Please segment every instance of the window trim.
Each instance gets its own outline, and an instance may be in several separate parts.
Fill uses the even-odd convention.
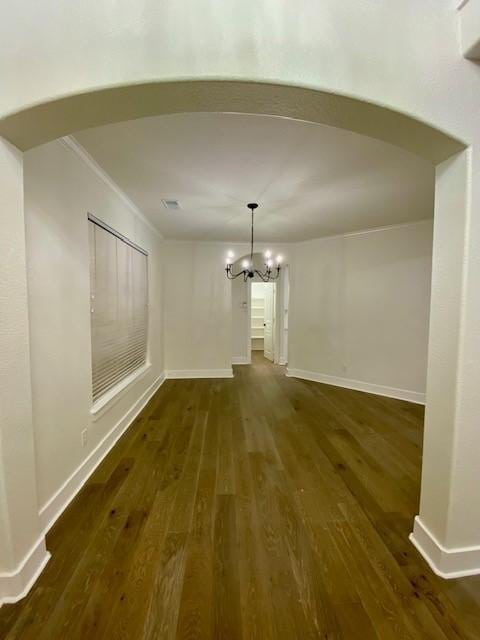
[[[146,375],[151,369],[151,362],[148,361],[139,368],[135,370],[116,385],[103,394],[97,401],[93,403],[90,412],[93,422],[95,422],[103,416],[108,411],[129,391],[132,386]]]
[[[147,251],[110,226],[89,212],[88,211],[87,217],[89,221],[95,224],[116,237],[125,243],[146,256],[147,258],[149,254]]]
[[[147,257],[147,266],[146,281],[147,287],[146,294],[147,300],[146,305],[148,310],[147,321],[146,358],[145,363],[140,367],[132,372],[103,394],[94,402],[92,397],[90,412],[93,422],[97,421],[108,411],[129,391],[132,386],[146,375],[151,369],[149,332],[150,324],[150,305],[149,301],[150,297],[149,282],[149,255],[148,251],[141,247],[100,219],[91,213],[87,211],[87,223],[91,222],[108,232]],[[91,353],[90,361],[93,359]],[[92,338],[89,343],[92,345]]]

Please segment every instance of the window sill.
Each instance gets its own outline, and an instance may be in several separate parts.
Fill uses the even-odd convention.
[[[96,421],[101,417],[117,403],[130,389],[133,384],[137,382],[145,376],[151,368],[151,363],[148,362],[144,365],[133,372],[114,387],[106,392],[105,394],[94,403],[90,411],[94,423]]]

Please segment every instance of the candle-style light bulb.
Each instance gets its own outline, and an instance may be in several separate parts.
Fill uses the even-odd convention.
[[[273,253],[269,250],[266,250],[264,254],[264,255],[267,260],[271,258],[272,254]]]
[[[246,259],[244,259],[241,264],[243,269],[248,269],[250,265],[249,261]]]
[[[277,265],[280,265],[283,259],[284,258],[280,255],[279,254],[276,258],[276,261]]]
[[[273,264],[273,261],[270,259],[268,259],[266,263],[268,268],[271,268]]]

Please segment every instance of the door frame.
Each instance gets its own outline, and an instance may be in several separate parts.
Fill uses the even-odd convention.
[[[271,287],[272,295],[272,321],[271,325],[272,347],[272,363],[278,363],[277,326],[277,281],[270,282],[264,283],[265,286]],[[265,358],[265,329],[266,325],[265,318],[265,312],[264,314],[264,347],[263,352]],[[266,305],[264,305],[264,309],[266,309]]]
[[[273,362],[276,364],[287,364],[282,361],[286,354],[282,354],[282,349],[284,329],[283,325],[284,311],[284,298],[285,284],[283,279],[289,277],[288,269],[284,267],[280,281],[271,282],[275,285],[274,317],[273,338],[273,350],[274,358]],[[247,337],[247,363],[251,364],[252,345],[251,332],[251,311],[252,279],[247,280],[247,306],[246,321],[248,325],[246,333]]]
[[[251,329],[251,296],[252,290],[251,288],[252,280],[248,278],[247,283],[247,311],[246,315],[247,329],[246,336],[247,334],[247,363],[251,365],[252,359],[252,352]]]

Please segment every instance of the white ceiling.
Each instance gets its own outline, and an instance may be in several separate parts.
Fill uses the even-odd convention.
[[[325,126],[274,117],[205,113],[153,117],[95,128],[76,134],[77,140],[151,221],[165,238],[240,241],[249,240],[249,219],[246,202],[257,201],[261,205],[256,216],[256,238],[265,241],[288,242],[425,219],[433,215],[434,185],[434,168],[426,161],[394,146],[350,132]],[[161,199],[177,199],[182,209],[169,211],[162,205]]]

